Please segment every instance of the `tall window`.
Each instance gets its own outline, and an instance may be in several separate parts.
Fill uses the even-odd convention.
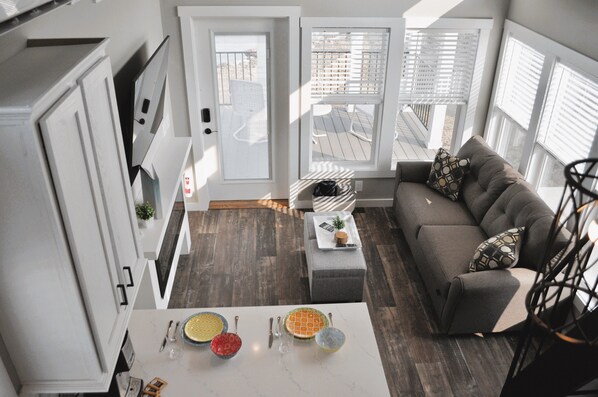
[[[593,148],[598,128],[598,78],[591,79],[557,61],[554,68],[550,81],[537,137],[533,150],[532,161],[529,168],[529,178],[535,185],[539,193],[553,208],[557,207],[565,183],[563,171],[564,165],[579,159],[587,158],[596,152]]]
[[[527,180],[534,185],[542,197],[552,208],[557,209],[564,183],[563,166],[573,161],[598,155],[598,62],[590,59],[507,20],[505,26],[505,38],[501,64],[497,79],[489,117],[487,138],[497,151],[524,174]]]
[[[503,59],[490,129],[490,134],[496,139],[495,146],[500,154],[516,168],[520,165],[526,135],[528,131],[533,109],[537,94],[539,82],[545,58],[542,54],[512,37],[508,37]]]
[[[435,151],[441,144],[431,143],[412,121],[437,127],[452,115],[452,124],[462,132],[473,120],[489,34],[492,24],[492,20],[457,19],[349,18],[301,17],[301,179],[392,177],[394,165],[398,159],[407,160],[432,159]],[[399,107],[409,117],[400,120],[397,116]],[[467,108],[460,115],[454,114],[457,107]],[[433,150],[426,145],[435,145]]]
[[[357,162],[369,162],[372,158],[372,143],[376,136],[379,117],[379,108],[383,101],[388,53],[389,29],[348,29],[330,29],[318,28],[311,32],[311,96],[313,123],[312,161]]]
[[[395,128],[395,149],[393,153],[393,160],[421,160],[432,159],[440,146],[451,150],[454,130],[459,130],[459,115],[469,101],[472,81],[475,66],[480,34],[479,30],[423,28],[424,29],[406,29],[405,40],[397,117]],[[419,141],[421,149],[412,144],[407,144],[414,139]]]
[[[385,158],[385,134],[392,133],[393,122],[389,116],[395,110],[400,75],[390,71],[400,70],[400,56],[404,31],[404,20],[400,18],[301,18],[302,39],[301,58],[301,177],[309,179],[361,176],[386,176],[380,173],[380,164],[391,161]]]

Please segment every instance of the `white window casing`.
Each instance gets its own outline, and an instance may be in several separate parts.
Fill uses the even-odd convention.
[[[306,17],[301,19],[302,56],[301,81],[301,154],[300,175],[301,179],[314,179],[348,177],[383,177],[392,176],[389,171],[392,146],[380,143],[388,139],[382,132],[388,131],[392,140],[392,128],[394,121],[387,117],[383,117],[384,109],[396,108],[398,95],[399,75],[391,71],[400,71],[400,64],[404,26],[404,18],[346,18]],[[313,123],[312,108],[313,104],[335,104],[351,106],[365,104],[376,106],[377,121],[373,127],[371,142],[371,155],[367,161],[312,161],[312,129]],[[388,163],[386,169],[382,164]]]
[[[469,19],[447,18],[434,19],[414,18],[358,18],[302,17],[301,22],[301,154],[300,179],[320,179],[324,177],[392,177],[392,150],[395,118],[399,100],[424,103],[432,97],[435,103],[463,104],[465,108],[457,121],[457,148],[471,135],[484,66],[490,30],[493,24],[492,19]],[[372,138],[372,154],[369,162],[328,162],[324,161],[312,162],[312,104],[357,104],[375,104],[379,109],[379,122]],[[411,35],[407,45],[420,39],[418,57],[436,65],[437,74],[430,76],[420,64],[418,82],[401,80],[403,66],[412,68],[405,72],[414,76],[418,72],[414,62],[407,59],[403,63],[406,27]],[[353,35],[356,50],[336,58],[331,51],[347,52],[348,43],[343,50],[342,35],[347,37],[346,44]],[[424,39],[429,40],[433,46],[421,47]],[[442,52],[436,56],[434,50]],[[334,36],[332,42],[326,39]]]
[[[506,140],[500,135],[509,132],[497,127],[506,119],[518,124],[519,128],[524,130],[525,135],[519,170],[532,183],[538,182],[543,168],[537,165],[543,162],[537,159],[532,162],[532,154],[542,152],[552,156],[563,164],[582,158],[596,155],[597,142],[595,138],[598,127],[596,115],[598,89],[598,61],[589,58],[513,22],[506,20],[505,29],[497,73],[486,128],[488,141],[502,155],[510,149],[500,145]]]
[[[598,61],[585,56],[513,22],[506,20],[499,63],[487,121],[488,140],[499,151],[509,151],[509,147],[501,148],[502,135],[509,134],[508,130],[496,128],[499,120],[509,117],[526,130],[519,169],[536,188],[546,203],[554,209],[558,207],[564,183],[563,166],[573,161],[598,156]],[[594,267],[584,273],[584,281],[592,287],[597,282],[598,272]],[[581,308],[588,303],[589,295],[579,292],[574,303]],[[513,74],[513,60],[517,55],[520,65]],[[592,256],[598,255],[598,250],[594,250]],[[588,186],[590,190],[597,186]]]

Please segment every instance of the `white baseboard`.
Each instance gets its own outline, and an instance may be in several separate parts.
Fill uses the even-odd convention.
[[[185,203],[185,207],[187,211],[207,211],[208,209],[207,207],[203,208],[205,207],[199,203]]]

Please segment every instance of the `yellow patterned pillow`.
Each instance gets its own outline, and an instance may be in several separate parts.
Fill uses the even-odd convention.
[[[463,179],[469,171],[470,163],[470,159],[461,159],[450,155],[450,153],[441,147],[435,157],[427,183],[427,185],[454,201],[458,200],[458,196],[462,183]]]

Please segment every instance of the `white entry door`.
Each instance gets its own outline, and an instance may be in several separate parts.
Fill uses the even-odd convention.
[[[289,122],[288,111],[288,49],[284,39],[288,36],[279,20],[266,18],[196,18],[193,30],[196,60],[194,71],[198,87],[200,123],[199,131],[194,132],[194,145],[201,143],[200,147],[194,147],[195,159],[201,158],[205,169],[209,200],[276,199],[288,197],[288,141],[287,134]]]

